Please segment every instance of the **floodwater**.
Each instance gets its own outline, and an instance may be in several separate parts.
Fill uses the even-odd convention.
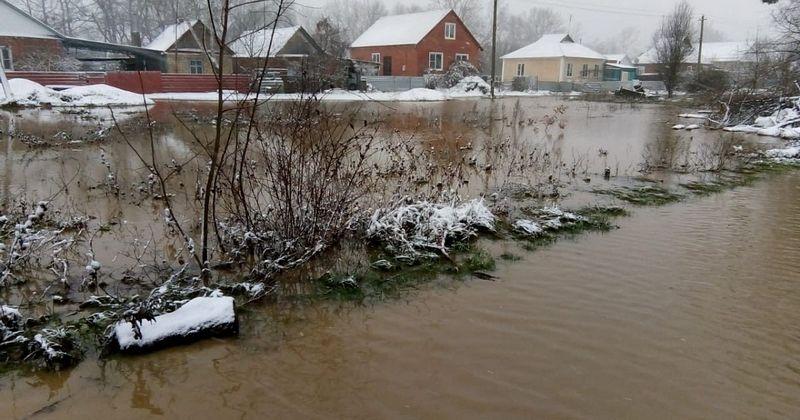
[[[57,373],[16,371],[0,377],[0,414],[10,418],[150,417],[181,418],[691,418],[703,419],[800,418],[800,171],[769,176],[749,186],[662,207],[635,208],[631,216],[616,221],[620,228],[606,233],[591,233],[530,252],[507,240],[481,243],[496,255],[507,251],[523,257],[520,261],[499,263],[496,282],[444,280],[397,299],[365,305],[330,303],[252,305],[241,316],[242,331],[238,339],[212,340],[137,357],[114,357],[99,361],[91,357],[72,370]],[[674,110],[653,106],[614,112],[605,104],[567,103],[570,121],[559,138],[545,139],[570,156],[603,148],[623,166],[635,167],[649,145],[674,134],[665,128]],[[458,121],[470,102],[453,105],[426,105],[412,113],[452,113],[442,121]],[[551,109],[551,103],[533,101],[529,108]],[[583,120],[580,105],[597,110]],[[742,136],[741,142],[756,143],[766,140]],[[695,131],[692,136],[718,136]]]

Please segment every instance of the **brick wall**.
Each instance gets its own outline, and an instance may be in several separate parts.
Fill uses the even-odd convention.
[[[16,69],[16,63],[24,59],[27,54],[35,52],[48,52],[53,55],[62,55],[63,49],[61,42],[55,39],[33,38],[10,37],[6,36],[0,36],[0,46],[5,46],[10,48],[12,52],[13,64]]]

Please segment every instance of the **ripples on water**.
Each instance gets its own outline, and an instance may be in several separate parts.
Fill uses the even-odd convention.
[[[72,418],[86,415],[137,418],[150,415],[185,418],[379,418],[392,417],[433,418],[800,418],[800,191],[800,172],[772,176],[751,186],[660,208],[641,208],[619,222],[621,229],[603,234],[590,234],[528,254],[505,241],[486,244],[498,253],[505,249],[524,256],[522,261],[499,265],[500,282],[471,281],[450,289],[430,288],[404,300],[348,309],[337,306],[316,305],[276,315],[270,308],[253,308],[238,340],[206,342],[136,358],[116,358],[103,362],[86,361],[72,372],[59,374],[9,375],[0,384],[0,404],[6,416],[23,417],[52,402],[41,418]]]

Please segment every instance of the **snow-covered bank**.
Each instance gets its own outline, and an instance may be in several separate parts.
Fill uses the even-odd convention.
[[[437,102],[462,99],[483,98],[488,98],[490,94],[477,90],[466,90],[457,87],[450,89],[442,89],[438,90],[419,88],[396,92],[370,92],[350,91],[334,89],[314,95],[322,101],[337,102],[359,102],[363,101],[386,102]],[[218,101],[218,92],[199,92],[197,93],[158,93],[145,95],[149,99],[159,101]],[[292,93],[281,93],[277,94],[265,94],[259,95],[259,101],[294,101],[307,98],[312,94]],[[527,92],[505,91],[497,91],[496,96],[501,98],[506,97],[535,97],[561,95],[563,94],[546,91],[531,91]],[[232,92],[227,92],[223,95],[226,101],[255,100],[255,94],[243,94]],[[581,95],[580,92],[570,92],[562,95],[573,96]]]
[[[787,139],[796,139],[800,138],[800,127],[796,127],[800,122],[800,98],[792,98],[791,102],[793,106],[776,110],[772,115],[757,117],[752,124],[743,124],[724,128],[725,131],[736,132],[750,133],[764,136],[779,137]]]
[[[28,107],[50,106],[55,107],[92,107],[152,105],[153,101],[142,97],[142,95],[127,91],[103,84],[78,86],[59,91],[54,90],[32,81],[25,79],[9,79],[12,96],[0,99],[0,105],[14,105]]]
[[[238,328],[233,297],[198,297],[191,300],[173,312],[157,316],[152,321],[146,320],[141,321],[138,334],[130,322],[122,321],[118,322],[114,328],[114,333],[119,349],[124,352],[140,352],[211,336],[236,334]]]
[[[769,158],[779,162],[800,162],[800,142],[796,142],[789,145],[785,148],[777,149],[772,149],[765,152],[765,155]]]

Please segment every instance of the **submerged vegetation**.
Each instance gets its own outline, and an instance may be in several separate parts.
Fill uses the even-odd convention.
[[[435,116],[396,127],[383,114],[324,106],[312,97],[298,103],[277,105],[268,116],[251,125],[246,108],[219,122],[226,137],[210,190],[206,186],[211,168],[205,159],[210,143],[198,134],[218,127],[216,121],[184,115],[172,116],[193,141],[182,155],[158,146],[169,141],[161,122],[131,120],[115,123],[114,134],[107,130],[93,170],[91,194],[121,205],[144,209],[151,232],[142,231],[121,216],[99,221],[71,209],[66,191],[77,188],[67,175],[62,189],[42,202],[21,199],[4,207],[0,222],[2,279],[0,283],[0,362],[21,363],[52,369],[68,367],[87,355],[104,355],[113,350],[114,327],[125,322],[132,330],[199,297],[234,295],[240,305],[277,298],[374,302],[399,296],[434,281],[496,280],[495,268],[523,257],[510,252],[493,253],[485,242],[511,240],[522,249],[531,250],[586,233],[614,230],[614,219],[630,214],[624,206],[608,205],[608,197],[632,205],[665,205],[693,195],[711,194],[752,181],[759,173],[785,170],[790,164],[750,158],[732,170],[708,170],[724,159],[712,159],[714,153],[724,153],[726,165],[732,160],[727,146],[708,148],[708,165],[693,165],[702,176],[679,170],[685,179],[672,189],[650,178],[655,165],[646,167],[647,178],[631,178],[610,169],[608,152],[566,157],[543,145],[560,140],[567,123],[563,104],[538,118],[528,117],[517,103],[497,125],[485,124],[493,118],[478,109],[465,115],[463,123],[488,139],[450,134],[454,130]],[[128,171],[109,148],[114,141],[126,143],[141,165]],[[575,192],[588,193],[591,205],[568,210],[559,206]],[[600,162],[605,169],[604,177],[589,167]],[[680,165],[677,160],[664,164],[663,171]],[[208,209],[208,227],[198,216]],[[202,240],[209,241],[204,258]],[[133,135],[145,129],[144,139]],[[342,255],[357,248],[353,256]]]

